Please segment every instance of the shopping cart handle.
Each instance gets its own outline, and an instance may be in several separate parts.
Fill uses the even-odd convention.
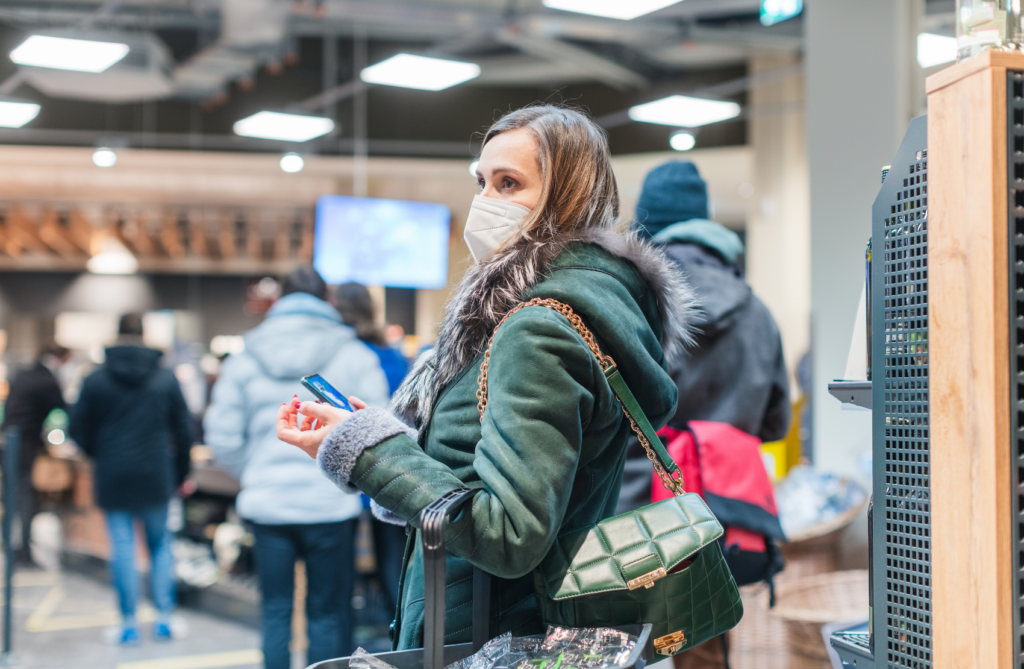
[[[423,509],[420,516],[424,561],[424,669],[444,669],[444,658],[446,566],[444,533],[447,517],[472,497],[475,490],[461,489],[446,493]],[[490,576],[478,568],[474,568],[473,601],[473,628],[472,633],[474,650],[479,650],[489,638],[490,606]]]

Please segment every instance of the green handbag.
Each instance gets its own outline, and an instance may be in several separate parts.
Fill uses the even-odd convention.
[[[677,496],[561,535],[534,573],[536,596],[544,623],[576,627],[601,627],[651,623],[656,653],[672,656],[722,634],[737,625],[744,613],[741,598],[718,541],[725,531],[699,495],[684,492],[682,480],[671,476],[679,471],[611,359],[602,353],[590,330],[570,307],[553,299],[536,298],[513,308],[495,328],[495,333],[510,315],[528,306],[546,306],[564,315],[593,352],[632,426],[663,482]],[[493,333],[480,370],[478,397],[481,420],[487,404],[487,377]]]

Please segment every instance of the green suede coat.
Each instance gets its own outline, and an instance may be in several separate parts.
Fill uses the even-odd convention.
[[[351,483],[379,503],[416,527],[420,510],[444,493],[464,486],[481,490],[447,526],[446,644],[471,640],[472,565],[494,575],[491,630],[524,635],[543,630],[535,602],[532,574],[560,533],[589,525],[612,515],[617,502],[630,427],[591,351],[562,315],[543,307],[527,307],[508,319],[494,339],[489,375],[489,404],[482,423],[478,416],[476,392],[482,353],[440,394],[430,421],[420,432],[418,443],[406,435],[395,436],[361,453],[352,472]],[[656,296],[634,265],[594,244],[575,243],[562,252],[524,299],[552,297],[570,305],[592,329],[605,353],[611,355],[652,423],[659,428],[674,414],[677,400],[676,385],[667,373],[661,343],[663,327]],[[411,533],[394,633],[396,649],[421,647],[424,599],[422,554],[418,532]]]

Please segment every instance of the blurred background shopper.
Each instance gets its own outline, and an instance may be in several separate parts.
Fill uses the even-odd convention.
[[[106,349],[105,364],[85,379],[68,428],[72,438],[95,461],[95,490],[98,504],[106,513],[111,545],[111,576],[118,593],[123,620],[119,641],[127,646],[141,642],[136,613],[139,585],[135,564],[135,520],[141,520],[150,557],[151,594],[158,616],[152,631],[155,640],[171,640],[170,615],[175,605],[171,535],[167,528],[168,502],[188,476],[192,441],[188,411],[179,383],[171,371],[160,367],[161,352],[143,345],[143,318],[137,314],[126,314],[120,320],[116,345]]]
[[[357,331],[342,324],[338,311],[327,302],[327,285],[313,268],[301,268],[288,275],[282,282],[281,296],[268,312],[263,323],[245,335],[245,350],[225,360],[204,420],[206,443],[212,448],[218,464],[238,478],[242,487],[236,507],[240,517],[253,522],[257,571],[260,581],[264,664],[267,669],[286,669],[291,666],[290,651],[296,560],[304,560],[307,578],[306,613],[309,642],[307,664],[351,654],[352,648],[351,604],[354,578],[354,533],[362,505],[359,496],[341,492],[318,469],[314,461],[276,438],[275,419],[282,400],[297,394],[308,397],[298,381],[308,374],[322,374],[334,387],[378,407],[387,404],[388,384],[377,355],[357,337]]]
[[[371,295],[366,286],[356,282],[348,282],[338,286],[335,292],[335,304],[345,324],[351,326],[359,338],[377,354],[388,381],[389,397],[395,392],[408,373],[409,363],[399,349],[388,345],[384,333],[377,324],[375,306]],[[399,585],[407,535],[404,525],[384,521],[372,516],[371,523],[377,571],[392,612],[399,602]],[[369,499],[363,496],[364,501]]]
[[[637,207],[635,226],[640,235],[663,249],[691,286],[695,298],[694,342],[683,355],[670,360],[670,371],[678,389],[679,404],[669,426],[686,431],[689,421],[725,423],[767,442],[783,438],[788,430],[791,413],[787,372],[779,329],[769,311],[745,282],[740,263],[745,248],[738,234],[710,220],[706,185],[693,162],[673,161],[655,168],[647,175]],[[652,466],[638,440],[632,439],[628,454],[618,509],[622,513],[648,504],[652,497]],[[674,657],[676,669],[715,669],[727,667],[728,646],[724,635]],[[781,566],[770,540],[761,546],[757,574],[747,582],[737,569],[740,546],[729,547],[733,535],[727,530],[725,555],[740,584],[771,577]],[[757,463],[739,463],[761,467],[759,454]],[[702,460],[697,469],[707,466]]]
[[[31,552],[31,532],[32,522],[39,509],[38,493],[31,478],[36,456],[46,448],[42,432],[45,420],[53,410],[65,408],[65,403],[56,374],[57,370],[68,361],[70,354],[69,350],[51,341],[42,347],[34,364],[18,373],[11,384],[4,410],[3,428],[16,427],[20,428],[21,445],[18,476],[18,516],[21,527],[21,545],[15,557],[20,566],[37,567]]]

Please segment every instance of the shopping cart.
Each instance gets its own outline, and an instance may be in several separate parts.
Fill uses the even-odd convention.
[[[424,648],[374,654],[375,657],[399,669],[442,669],[477,652],[490,638],[489,622],[491,583],[490,576],[479,569],[474,568],[473,589],[473,619],[472,642],[444,646],[445,589],[446,585],[444,528],[448,516],[472,498],[473,491],[464,489],[447,493],[426,507],[421,513],[421,531],[424,559]],[[637,643],[621,669],[643,669],[653,652],[650,636],[651,625],[626,626],[615,628],[637,637]],[[349,658],[339,658],[311,665],[308,669],[349,669]]]

